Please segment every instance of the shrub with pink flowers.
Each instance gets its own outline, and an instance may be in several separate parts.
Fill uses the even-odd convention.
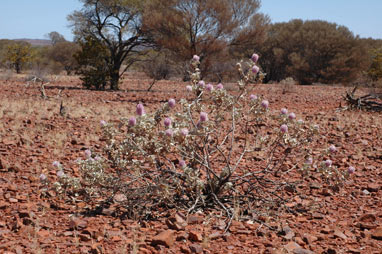
[[[257,65],[258,55],[254,54],[247,62],[241,62],[237,65],[241,78],[237,84],[238,90],[230,93],[220,84],[206,84],[201,78],[198,56],[194,56],[190,63],[194,70],[191,74],[191,84],[186,87],[186,97],[179,100],[171,98],[154,112],[146,112],[143,104],[138,104],[134,113],[122,119],[124,126],[114,126],[103,121],[101,125],[104,133],[105,146],[103,152],[99,154],[87,149],[79,162],[79,177],[70,176],[61,163],[54,162],[58,177],[52,187],[65,198],[84,200],[95,206],[110,202],[116,202],[133,217],[143,217],[151,215],[153,211],[163,207],[183,209],[189,212],[209,208],[220,209],[225,212],[228,218],[232,218],[235,209],[239,207],[242,214],[251,214],[281,208],[294,194],[286,189],[295,189],[296,175],[300,176],[301,181],[308,180],[310,175],[319,173],[328,185],[340,185],[347,176],[355,172],[354,167],[344,170],[338,169],[332,157],[338,149],[333,144],[315,153],[311,145],[319,136],[319,127],[296,119],[296,113],[288,113],[287,108],[279,109],[272,108],[272,103],[258,94],[252,92],[253,87],[264,74]],[[46,182],[46,175],[39,177]]]

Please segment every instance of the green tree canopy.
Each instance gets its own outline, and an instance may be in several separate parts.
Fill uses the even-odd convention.
[[[348,82],[355,78],[366,60],[364,48],[361,45],[360,40],[351,33],[346,27],[320,20],[304,21],[296,19],[286,23],[277,23],[272,25],[268,33],[268,37],[261,52],[261,64],[267,74],[267,80],[272,80],[279,81],[291,76],[297,80],[302,84],[311,84],[315,82],[327,83]]]
[[[70,21],[76,40],[82,42],[82,45],[86,45],[87,40],[95,41],[108,51],[106,62],[104,67],[107,69],[106,78],[110,84],[111,89],[115,90],[119,89],[118,83],[121,76],[132,64],[138,60],[143,48],[150,45],[150,40],[143,28],[142,19],[144,8],[148,1],[144,0],[81,0],[83,7],[81,10],[75,12],[68,16],[68,20]],[[122,70],[121,69],[123,63],[127,66]]]

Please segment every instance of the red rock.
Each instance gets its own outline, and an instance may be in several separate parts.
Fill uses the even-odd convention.
[[[70,219],[69,224],[70,229],[78,230],[83,229],[87,227],[87,222],[78,218],[73,217],[73,218]]]
[[[151,244],[154,246],[159,245],[163,245],[167,247],[171,247],[174,244],[175,240],[175,235],[173,230],[165,230],[157,235],[152,239]]]
[[[285,247],[283,248],[289,252],[293,253],[294,250],[302,247],[295,242],[289,242],[288,244],[284,246]]]
[[[201,242],[203,241],[203,235],[199,232],[195,231],[191,231],[190,230],[188,239],[192,241]]]
[[[187,222],[189,223],[187,224],[199,224],[203,222],[203,218],[201,216],[197,216],[191,215],[188,218]]]
[[[197,244],[191,244],[189,247],[192,253],[202,253],[203,251],[203,247],[201,245]]]
[[[223,235],[219,232],[215,231],[216,232],[211,233],[208,238],[211,240],[214,240],[219,238]]]
[[[18,201],[18,199],[13,198],[9,198],[9,202],[12,203],[17,203]]]
[[[347,237],[344,233],[337,229],[338,230],[335,230],[333,234],[334,234],[335,237],[343,239],[343,240],[347,240]]]
[[[379,185],[375,183],[369,183],[367,186],[367,190],[370,192],[378,192],[379,188],[380,190],[380,185]]]
[[[382,227],[379,227],[372,231],[371,237],[377,240],[382,240]]]
[[[311,244],[319,239],[315,236],[310,234],[304,234],[303,238],[304,242],[305,242],[310,245]]]

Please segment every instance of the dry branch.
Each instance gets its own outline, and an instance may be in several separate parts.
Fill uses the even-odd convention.
[[[344,96],[344,100],[345,99],[349,109],[355,109],[371,111],[378,112],[382,112],[382,101],[379,100],[377,96],[370,94],[365,95],[358,97],[355,96],[355,93],[358,87],[354,87],[354,88],[351,92],[347,91],[346,96]]]

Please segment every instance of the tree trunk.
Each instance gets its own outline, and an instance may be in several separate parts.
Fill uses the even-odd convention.
[[[14,64],[16,73],[19,74],[21,73],[21,67],[20,63],[17,62]]]
[[[119,79],[120,77],[119,72],[119,68],[114,67],[114,71],[113,69],[110,75],[110,86],[111,90],[119,90]]]

